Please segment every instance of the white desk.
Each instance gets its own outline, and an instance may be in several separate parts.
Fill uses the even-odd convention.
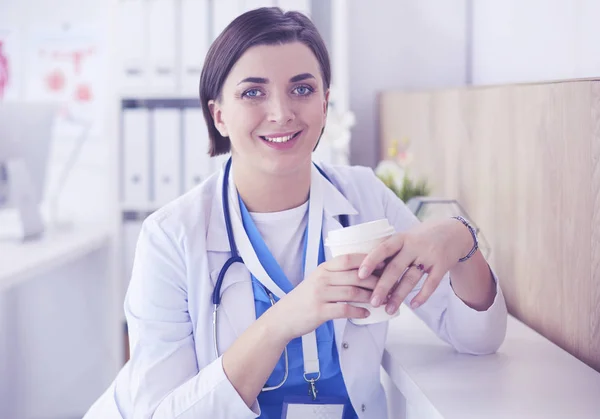
[[[76,260],[92,252],[108,245],[110,240],[109,229],[105,226],[83,225],[77,225],[69,229],[48,231],[44,236],[39,239],[21,243],[14,241],[0,241],[0,292],[29,279]]]
[[[78,417],[109,382],[107,377],[114,374],[121,357],[121,327],[114,302],[111,265],[112,251],[110,230],[106,225],[76,224],[73,228],[59,230],[51,229],[41,238],[26,242],[0,240],[0,355],[0,414],[1,418],[50,417]]]
[[[503,419],[507,418],[548,419],[600,419],[600,374],[555,345],[513,317],[509,317],[507,335],[504,342],[497,354],[481,357],[459,354],[434,335],[432,331],[408,309],[403,308],[400,315],[391,321],[386,349],[383,359],[383,366],[395,385],[404,396],[416,416],[425,419]]]

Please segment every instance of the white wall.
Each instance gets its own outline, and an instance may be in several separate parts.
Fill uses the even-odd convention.
[[[472,71],[474,84],[492,84],[537,81],[600,76],[600,26],[598,22],[600,15],[600,0],[475,0],[473,4],[473,52]]]
[[[358,119],[352,133],[351,161],[355,164],[375,165],[379,156],[377,145],[378,132],[377,91],[393,88],[413,90],[472,84],[477,85],[551,80],[600,76],[600,26],[597,21],[600,14],[600,0],[456,0],[448,2],[428,0],[416,2],[407,0],[392,2],[381,0],[368,1],[348,0],[349,14],[349,50],[350,107]]]
[[[349,57],[350,107],[356,116],[356,124],[352,132],[351,163],[372,166],[379,161],[377,93],[385,89],[425,89],[437,87],[465,85],[467,73],[466,55],[467,43],[467,0],[442,1],[434,0],[400,0],[396,1],[382,0],[349,0]]]

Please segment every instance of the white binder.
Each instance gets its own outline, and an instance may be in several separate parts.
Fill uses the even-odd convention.
[[[181,0],[181,19],[180,32],[179,36],[181,41],[181,64],[180,68],[181,94],[198,96],[199,83],[203,62],[211,41],[211,36],[209,22],[209,13],[208,0]]]
[[[147,17],[150,85],[152,92],[157,93],[175,93],[177,88],[176,53],[177,50],[175,1],[171,0],[146,0],[147,8]]]
[[[244,0],[244,5],[243,10],[246,11],[251,10],[262,7],[267,7],[276,6],[276,0]]]
[[[140,91],[147,83],[147,63],[146,56],[147,52],[144,2],[141,0],[119,0],[118,17],[118,43],[120,47],[120,54],[121,70],[120,85],[122,93],[135,93]]]
[[[153,141],[153,201],[156,208],[161,206],[169,202],[177,197],[181,194],[181,172],[182,168],[181,155],[181,122],[179,109],[155,109],[153,115],[153,133],[152,137]]]
[[[184,187],[186,191],[201,183],[211,174],[210,159],[208,153],[209,143],[207,130],[201,109],[187,109],[183,111],[184,147],[184,174],[185,178]]]
[[[123,135],[122,139],[123,143],[123,199],[125,206],[136,208],[147,208],[149,201],[149,117],[147,109],[125,109],[122,114],[123,122]]]
[[[239,15],[243,12],[244,8],[243,0],[219,0],[217,1],[213,1],[213,28],[212,39],[215,39],[223,30],[230,23]]]
[[[310,17],[311,13],[311,0],[277,0],[277,5],[285,11],[297,11],[302,13]]]

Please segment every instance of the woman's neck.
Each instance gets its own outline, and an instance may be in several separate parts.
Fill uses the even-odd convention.
[[[265,213],[282,211],[300,206],[308,200],[311,180],[311,166],[309,165],[302,169],[286,175],[275,176],[256,170],[245,165],[239,165],[233,164],[234,168],[233,173],[233,179],[239,194],[248,210],[248,211],[253,212]]]

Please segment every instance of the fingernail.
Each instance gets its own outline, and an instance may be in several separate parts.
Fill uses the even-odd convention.
[[[365,266],[361,266],[359,270],[358,275],[360,279],[365,279],[368,275],[368,268]]]
[[[377,296],[374,296],[371,301],[371,305],[374,307],[378,307],[381,303],[381,297]]]
[[[414,309],[418,308],[421,304],[421,303],[417,301],[413,301],[410,303],[410,307],[413,309]]]
[[[394,304],[388,304],[386,308],[386,312],[390,315],[394,314],[396,310],[396,308]]]

